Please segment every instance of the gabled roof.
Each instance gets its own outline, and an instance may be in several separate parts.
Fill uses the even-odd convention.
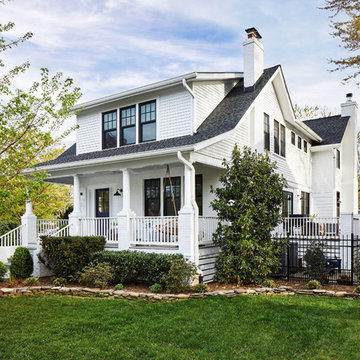
[[[320,145],[339,144],[342,140],[350,117],[343,117],[340,115],[333,116],[320,118],[304,121],[304,123],[308,126],[319,135],[320,135],[323,140],[321,143],[316,143],[312,145],[316,146]]]
[[[104,158],[164,149],[169,149],[191,145],[204,141],[227,132],[235,128],[235,127],[273,75],[280,66],[279,65],[264,70],[264,72],[257,82],[253,91],[244,92],[243,78],[238,83],[219,104],[200,126],[195,134],[178,137],[162,140],[143,143],[116,148],[103,150],[76,155],[76,144],[75,144],[54,160],[39,164],[37,166],[46,166],[81,161]]]

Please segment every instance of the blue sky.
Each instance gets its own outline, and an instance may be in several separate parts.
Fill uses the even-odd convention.
[[[51,0],[13,0],[0,7],[0,22],[15,21],[16,29],[11,33],[15,36],[31,30],[35,36],[27,43],[3,54],[5,63],[10,66],[29,60],[32,66],[30,71],[18,81],[24,88],[39,77],[39,67],[48,67],[52,72],[60,71],[73,78],[84,94],[81,102],[194,71],[243,71],[242,43],[245,38],[244,29],[255,26],[263,36],[265,68],[281,63],[293,103],[325,106],[334,113],[338,112],[347,92],[353,92],[356,100],[360,93],[354,82],[343,86],[341,79],[347,74],[327,71],[332,68],[327,59],[346,55],[339,42],[330,35],[328,12],[318,9],[323,4],[323,0],[260,0],[256,1],[234,0]],[[66,143],[74,141],[74,133]]]

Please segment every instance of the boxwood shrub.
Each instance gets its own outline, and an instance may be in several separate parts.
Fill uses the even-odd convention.
[[[14,254],[10,259],[10,272],[15,278],[20,279],[24,279],[30,277],[33,271],[33,259],[28,248],[24,247],[16,247]]]
[[[68,279],[71,277],[76,277],[81,270],[88,264],[93,253],[103,250],[106,242],[104,237],[94,236],[71,236],[61,237],[41,236],[42,244],[42,255],[39,259],[48,266],[54,273],[56,277],[60,277]]]
[[[141,282],[164,284],[164,278],[168,273],[171,267],[172,260],[177,259],[183,259],[182,254],[167,254],[149,253],[137,251],[123,250],[125,251],[103,251],[94,253],[91,260],[98,263],[103,262],[110,264],[112,275],[111,283],[116,284],[120,283],[125,284]]]

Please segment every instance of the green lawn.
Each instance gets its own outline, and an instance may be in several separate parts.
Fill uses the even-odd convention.
[[[360,359],[360,302],[337,298],[287,297],[245,296],[229,299],[222,297],[154,304],[141,301],[125,301],[121,300],[60,297],[26,297],[10,299],[0,299],[0,359],[206,359]]]

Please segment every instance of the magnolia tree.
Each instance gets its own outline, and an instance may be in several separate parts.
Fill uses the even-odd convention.
[[[271,232],[281,220],[281,207],[283,196],[283,190],[287,183],[283,176],[275,172],[276,164],[270,160],[268,154],[261,154],[257,152],[252,152],[246,146],[241,153],[235,145],[230,162],[224,161],[225,169],[219,180],[222,186],[210,191],[216,195],[211,204],[213,208],[217,213],[220,221],[214,236],[214,243],[221,248],[216,265],[216,278],[221,282],[261,283],[271,272],[276,270],[281,264],[280,256],[285,240],[271,238]]]

